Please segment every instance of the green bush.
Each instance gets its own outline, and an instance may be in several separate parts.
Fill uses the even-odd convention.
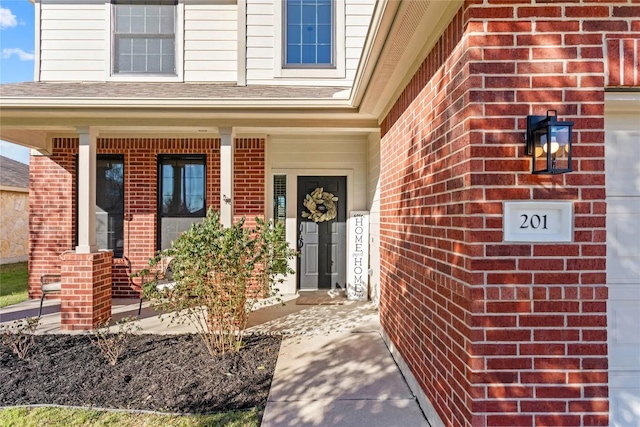
[[[172,248],[160,252],[150,262],[150,269],[139,274],[149,276],[149,272],[158,272],[158,266],[171,260],[174,285],[170,287],[158,286],[161,277],[156,273],[143,285],[145,296],[150,299],[154,308],[173,313],[172,321],[180,321],[185,318],[195,327],[211,355],[240,349],[249,313],[261,299],[278,295],[277,284],[282,282],[285,276],[292,273],[287,261],[296,255],[284,240],[284,230],[282,225],[256,219],[256,228],[244,227],[244,218],[227,229],[221,224],[219,213],[210,209],[202,222],[194,224],[172,243]]]

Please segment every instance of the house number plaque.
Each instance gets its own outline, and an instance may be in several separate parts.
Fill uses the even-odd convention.
[[[571,202],[525,201],[527,202],[504,202],[504,208],[503,229],[505,242],[571,242],[573,233],[573,203]]]

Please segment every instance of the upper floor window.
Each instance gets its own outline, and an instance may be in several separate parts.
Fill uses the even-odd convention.
[[[176,8],[177,2],[173,0],[113,0],[114,23],[113,28],[113,74],[145,74],[176,75]]]
[[[335,66],[334,55],[334,6],[332,0],[287,0],[285,7],[285,66],[294,67],[318,66],[323,67],[330,67]]]

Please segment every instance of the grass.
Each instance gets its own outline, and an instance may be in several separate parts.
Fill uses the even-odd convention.
[[[28,296],[27,288],[28,282],[28,267],[27,262],[21,262],[19,263],[0,265],[0,308],[27,300]]]
[[[259,427],[259,416],[257,410],[228,412],[209,415],[179,416],[105,411],[84,409],[49,407],[39,407],[37,408],[15,408],[0,410],[0,425],[8,427],[54,427],[61,426],[105,427],[109,426],[118,427],[205,427],[209,426],[242,427]]]

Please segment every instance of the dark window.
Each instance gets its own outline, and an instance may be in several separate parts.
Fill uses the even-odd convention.
[[[158,245],[161,250],[170,247],[171,242],[176,238],[193,223],[200,220],[206,213],[205,191],[206,187],[205,176],[205,168],[206,160],[204,155],[192,156],[186,156],[165,155],[159,157],[159,222]]]
[[[113,39],[113,74],[176,74],[175,60],[176,54],[175,34],[176,20],[176,1],[115,0],[113,8],[114,12]]]
[[[286,224],[286,175],[274,175],[274,183],[273,187],[274,197],[273,209],[274,209],[273,215],[274,221],[279,223]]]
[[[330,66],[334,65],[333,51],[334,35],[333,5],[332,0],[287,0],[285,7],[285,66]]]
[[[114,251],[114,257],[123,257],[124,239],[124,160],[123,156],[98,155],[96,166],[96,234],[97,244],[100,249],[109,249]]]

